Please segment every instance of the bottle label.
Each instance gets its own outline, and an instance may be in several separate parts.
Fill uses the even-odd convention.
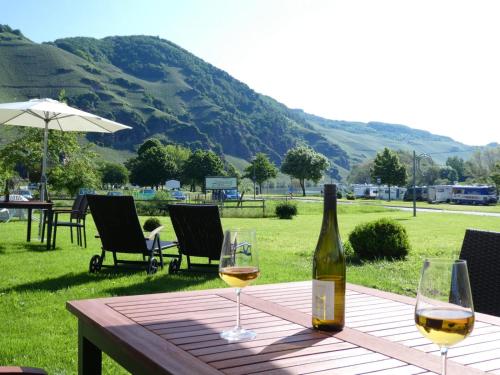
[[[313,317],[323,320],[334,320],[334,306],[335,286],[335,282],[331,281],[313,280],[312,305],[312,311]]]

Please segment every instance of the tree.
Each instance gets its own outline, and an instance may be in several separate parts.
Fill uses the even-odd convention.
[[[305,179],[311,180],[314,182],[318,182],[321,178],[324,171],[326,171],[329,166],[328,159],[323,155],[306,146],[298,146],[287,151],[281,166],[281,171],[299,180],[300,185],[304,196],[306,195],[305,190]]]
[[[272,178],[276,178],[278,171],[275,165],[268,158],[266,154],[262,153],[257,153],[255,157],[250,164],[245,168],[243,177],[248,178],[256,182],[259,186],[259,191],[262,192],[262,183]]]
[[[72,196],[76,195],[80,188],[97,188],[100,184],[100,177],[94,161],[95,157],[95,153],[85,152],[78,152],[80,153],[68,156],[63,163],[56,166],[51,170],[49,178],[50,184],[55,190],[65,190]]]
[[[355,165],[351,170],[347,178],[348,182],[352,184],[365,184],[370,183],[371,179],[371,170],[373,166],[373,159],[364,163]]]
[[[183,177],[190,184],[191,191],[195,191],[197,185],[202,186],[204,192],[205,188],[204,184],[206,176],[216,176],[225,175],[223,161],[214,152],[210,151],[197,150],[191,154],[187,161],[184,163],[184,167],[182,173]]]
[[[405,185],[407,178],[406,168],[400,161],[398,155],[394,152],[387,148],[384,148],[384,150],[376,155],[373,167],[371,171],[372,180],[380,179],[382,184],[387,184],[389,189],[389,202],[390,200],[390,187],[393,185]]]
[[[496,186],[497,194],[498,196],[500,189],[500,162],[497,162],[491,174],[490,173],[490,178]]]
[[[456,156],[452,156],[454,157],[448,157],[446,161],[446,165],[452,168],[456,171],[457,175],[457,179],[455,179],[459,182],[461,182],[465,181],[465,163],[463,159]]]
[[[176,165],[178,172],[182,171],[184,163],[186,162],[191,154],[191,150],[187,148],[180,145],[166,145],[164,147],[167,153],[169,154]]]
[[[77,133],[56,131],[49,130],[47,162],[48,168],[47,174],[50,187],[56,190],[66,190],[72,195],[81,187],[98,187],[98,177],[95,166],[96,154],[90,150],[91,145],[83,147],[78,144]],[[41,170],[43,133],[42,129],[26,128],[19,129],[20,137],[9,143],[0,151],[0,158],[5,165],[12,166],[24,171],[31,182],[40,182]]]
[[[164,184],[167,180],[175,177],[179,174],[174,160],[161,143],[157,140],[146,140],[139,148],[137,157],[130,159],[125,163],[127,168],[130,172],[130,181],[135,184],[142,186],[149,186],[158,188],[159,186]]]
[[[450,166],[445,166],[440,168],[439,173],[440,179],[445,180],[447,184],[452,184],[458,181],[458,174],[456,170]]]
[[[128,181],[129,173],[125,166],[121,164],[111,163],[106,163],[100,167],[102,182],[105,185],[125,185]]]

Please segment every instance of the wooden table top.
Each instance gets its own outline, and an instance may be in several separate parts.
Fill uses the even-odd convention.
[[[230,343],[219,338],[219,332],[235,325],[235,293],[231,288],[85,300],[68,302],[67,308],[88,326],[106,336],[114,343],[112,357],[120,358],[116,351],[140,363],[145,373],[166,374],[246,374],[253,373],[286,374],[303,374],[313,372],[317,374],[434,374],[440,371],[439,348],[419,334],[414,324],[414,299],[359,286],[348,284],[346,303],[346,328],[337,334],[311,330],[311,281],[246,287],[242,294],[242,326],[258,333],[254,341]],[[472,335],[449,350],[448,373],[453,374],[500,374],[500,318],[477,313],[475,327]]]
[[[13,208],[26,209],[30,208],[35,209],[48,209],[52,208],[53,204],[53,202],[40,201],[35,200],[27,201],[22,201],[10,200],[7,202],[3,201],[5,200],[0,200],[0,208]]]

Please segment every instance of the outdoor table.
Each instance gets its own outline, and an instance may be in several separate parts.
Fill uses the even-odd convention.
[[[50,248],[52,231],[52,226],[53,214],[52,212],[53,202],[39,201],[31,200],[33,201],[0,201],[0,208],[15,209],[28,209],[27,241],[30,242],[31,238],[32,209],[38,209],[45,210],[45,215],[47,215],[47,250],[51,249]]]
[[[440,360],[438,348],[418,332],[414,323],[414,299],[369,288],[348,284],[346,303],[346,328],[336,334],[311,329],[311,281],[246,287],[242,292],[242,326],[257,332],[257,338],[252,341],[231,343],[219,338],[219,332],[235,324],[235,294],[232,288],[83,300],[68,302],[67,307],[78,319],[79,374],[101,374],[101,357],[103,351],[133,374],[246,374],[250,373],[293,374],[311,373],[322,374],[429,374],[440,373]],[[448,370],[450,374],[500,374],[500,318],[477,313],[475,327],[471,336],[449,350]]]

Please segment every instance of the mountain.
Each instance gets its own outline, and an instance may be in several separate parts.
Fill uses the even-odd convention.
[[[398,125],[378,123],[363,123],[329,120],[289,108],[273,99],[255,92],[245,84],[167,40],[149,36],[127,36],[98,39],[82,37],[58,39],[50,43],[37,44],[29,40],[19,31],[0,25],[0,102],[21,101],[35,97],[57,97],[63,89],[69,104],[131,126],[132,130],[119,132],[112,135],[86,134],[87,139],[98,145],[127,153],[133,150],[147,138],[156,137],[167,143],[179,143],[191,148],[209,148],[221,154],[247,160],[258,152],[264,152],[278,163],[289,148],[299,143],[306,144],[327,156],[341,175],[345,175],[352,165],[372,156],[383,147],[416,149],[420,152],[444,151],[455,153],[470,152],[472,148],[444,137]]]

